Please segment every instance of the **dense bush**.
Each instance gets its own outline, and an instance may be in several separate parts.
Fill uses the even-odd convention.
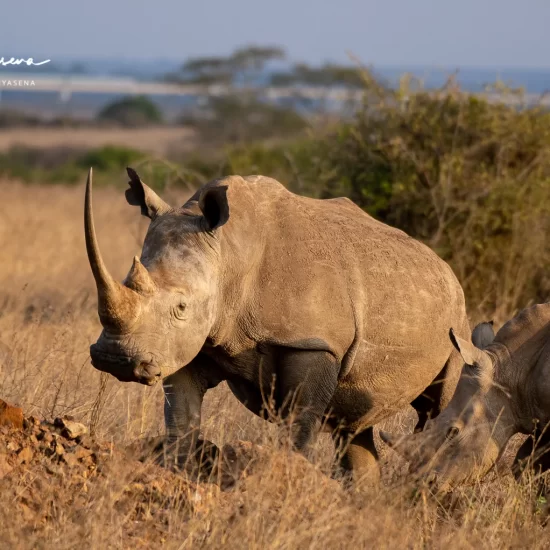
[[[58,182],[73,183],[82,172],[76,163],[81,151],[65,147],[45,148],[14,146],[7,151],[0,153],[0,175],[29,182],[37,182],[54,183]]]
[[[182,186],[192,189],[202,184],[209,173],[207,166],[212,166],[197,161],[197,170],[190,166],[185,168],[161,159],[152,158],[140,151],[124,147],[111,145],[89,150],[63,147],[49,148],[12,147],[7,153],[0,153],[0,175],[30,183],[54,183],[73,184],[84,183],[88,168],[93,167],[97,185],[115,185],[126,187],[126,166],[136,167],[149,186],[160,191],[167,187]]]
[[[39,126],[41,121],[39,117],[17,110],[4,108],[0,110],[0,128],[23,127],[34,127]]]
[[[541,108],[513,108],[500,103],[493,103],[455,91],[438,95],[423,92],[412,94],[385,92],[376,106],[366,105],[353,122],[342,126],[322,144],[322,152],[319,156],[317,187],[319,196],[346,195],[379,219],[401,228],[428,244],[453,266],[464,287],[472,307],[505,315],[531,301],[546,301],[550,299],[550,248],[546,237],[550,232],[550,114]]]
[[[91,166],[100,170],[107,171],[121,169],[136,162],[144,157],[144,154],[131,148],[110,145],[89,151],[82,155],[78,160],[78,164],[84,168]]]
[[[221,144],[249,143],[253,141],[294,136],[303,130],[307,124],[306,119],[292,108],[276,105],[262,101],[253,95],[245,94],[236,94],[228,96],[210,97],[202,109],[195,111],[192,116],[186,115],[180,120],[184,124],[193,126],[204,141]]]
[[[34,183],[77,183],[83,181],[83,175],[90,166],[99,171],[118,178],[127,165],[138,163],[148,158],[144,153],[128,148],[116,146],[108,146],[89,150],[80,148],[60,147],[50,148],[14,146],[8,151],[0,154],[0,174],[12,178]]]
[[[41,116],[12,108],[6,107],[0,109],[0,129],[15,128],[26,128],[51,127],[55,128],[62,127],[66,128],[69,127],[73,128],[87,126],[91,126],[90,122],[84,119],[80,119],[69,115],[63,115],[52,118],[45,116]]]

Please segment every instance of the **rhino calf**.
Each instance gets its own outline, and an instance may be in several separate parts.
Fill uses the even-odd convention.
[[[292,437],[295,449],[305,450],[323,421],[343,447],[342,467],[358,476],[376,477],[377,467],[372,425],[412,403],[419,414],[419,429],[450,400],[460,374],[461,360],[446,337],[450,325],[469,332],[462,289],[449,266],[427,247],[398,230],[378,222],[347,199],[318,200],[295,195],[271,178],[231,176],[205,184],[182,208],[172,208],[143,183],[133,169],[128,169],[130,187],[126,192],[127,201],[151,219],[140,259],[136,257],[123,284],[113,279],[102,260],[93,225],[91,170],[88,179],[85,204],[85,233],[88,256],[98,291],[98,312],[104,330],[90,351],[93,366],[120,379],[150,385],[162,380],[165,392],[165,419],[168,443],[178,442],[177,461],[213,444],[199,442],[201,406],[205,392],[226,380],[233,394],[254,414],[265,416],[265,396],[272,398],[274,408],[284,419],[294,416]]]
[[[495,336],[491,323],[483,323],[474,329],[471,343],[460,338],[451,330],[450,337],[453,344],[460,353],[465,364],[455,393],[448,407],[435,419],[427,422],[424,432],[399,437],[388,433],[381,433],[382,439],[410,461],[411,472],[436,479],[440,490],[449,489],[459,483],[479,478],[489,471],[501,455],[511,437],[517,433],[531,435],[519,449],[514,462],[514,472],[520,475],[525,459],[533,458],[532,467],[544,471],[550,468],[550,302],[525,309],[503,326]]]

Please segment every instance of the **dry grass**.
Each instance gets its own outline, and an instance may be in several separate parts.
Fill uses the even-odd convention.
[[[0,135],[0,151],[7,151],[14,146],[21,145],[31,148],[50,148],[61,147],[94,149],[107,145],[131,147],[137,150],[166,156],[174,151],[178,153],[189,150],[196,145],[195,132],[189,128],[164,126],[156,128],[112,128],[107,131],[103,128],[13,128],[3,129]]]
[[[529,484],[517,485],[506,470],[443,500],[416,491],[402,479],[403,463],[382,448],[383,486],[366,493],[350,492],[328,477],[332,453],[325,436],[320,441],[312,464],[291,453],[280,443],[279,430],[250,415],[223,386],[209,393],[204,408],[204,434],[220,445],[246,439],[263,446],[253,469],[229,492],[220,492],[214,484],[189,485],[181,476],[159,474],[152,466],[115,457],[101,473],[87,480],[51,475],[43,470],[16,471],[0,482],[3,500],[0,504],[0,545],[12,548],[117,548],[121,547],[218,548],[491,548],[547,547],[550,534],[543,511],[536,510],[536,495]],[[100,396],[101,376],[89,365],[88,348],[100,331],[95,309],[95,290],[86,259],[82,227],[83,188],[28,187],[6,182],[0,184],[4,207],[0,219],[0,339],[3,344],[0,356],[0,396],[23,406],[27,413],[46,418],[69,413],[90,424],[94,403],[101,397],[96,429],[98,438],[121,446],[143,436],[157,435],[162,429],[162,390],[122,384],[110,379]],[[100,188],[95,197],[96,224],[103,253],[113,273],[122,279],[139,247],[147,223],[124,200],[122,192]],[[394,430],[411,430],[412,414],[408,411],[387,424]],[[31,499],[43,503],[40,510],[31,509],[24,503]]]

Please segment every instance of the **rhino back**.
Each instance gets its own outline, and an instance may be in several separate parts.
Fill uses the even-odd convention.
[[[213,342],[222,343],[229,357],[243,358],[235,368],[248,371],[251,381],[255,376],[258,345],[269,345],[330,351],[341,363],[339,388],[333,405],[349,411],[351,402],[359,404],[353,416],[370,423],[371,417],[387,416],[418,396],[441,371],[453,349],[448,336],[451,326],[467,339],[469,332],[462,289],[449,266],[427,247],[399,230],[377,221],[347,199],[318,200],[296,195],[271,178],[233,176],[210,184],[227,186],[230,214],[221,234],[221,262],[224,275],[221,309],[222,313]]]
[[[342,379],[349,375],[355,385],[369,386],[374,392],[383,387],[410,382],[420,393],[443,367],[451,349],[447,332],[453,326],[461,333],[467,324],[462,290],[450,267],[427,247],[398,230],[375,220],[347,199],[318,200],[294,195],[274,180],[256,176],[248,178],[227,178],[218,183],[228,185],[231,213],[226,236],[231,242],[231,258],[228,254],[223,261],[239,261],[243,272],[239,284],[240,311],[235,316],[246,320],[239,324],[250,342],[268,342],[287,346],[306,347],[313,345],[327,349],[342,361]]]

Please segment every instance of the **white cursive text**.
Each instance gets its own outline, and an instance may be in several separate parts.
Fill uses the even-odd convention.
[[[16,58],[10,57],[12,58],[7,59],[3,57],[0,57],[0,64],[1,66],[26,64],[28,66],[38,66],[43,65],[52,61],[49,59],[39,62],[35,62],[33,58],[26,58],[28,59],[20,58]]]

